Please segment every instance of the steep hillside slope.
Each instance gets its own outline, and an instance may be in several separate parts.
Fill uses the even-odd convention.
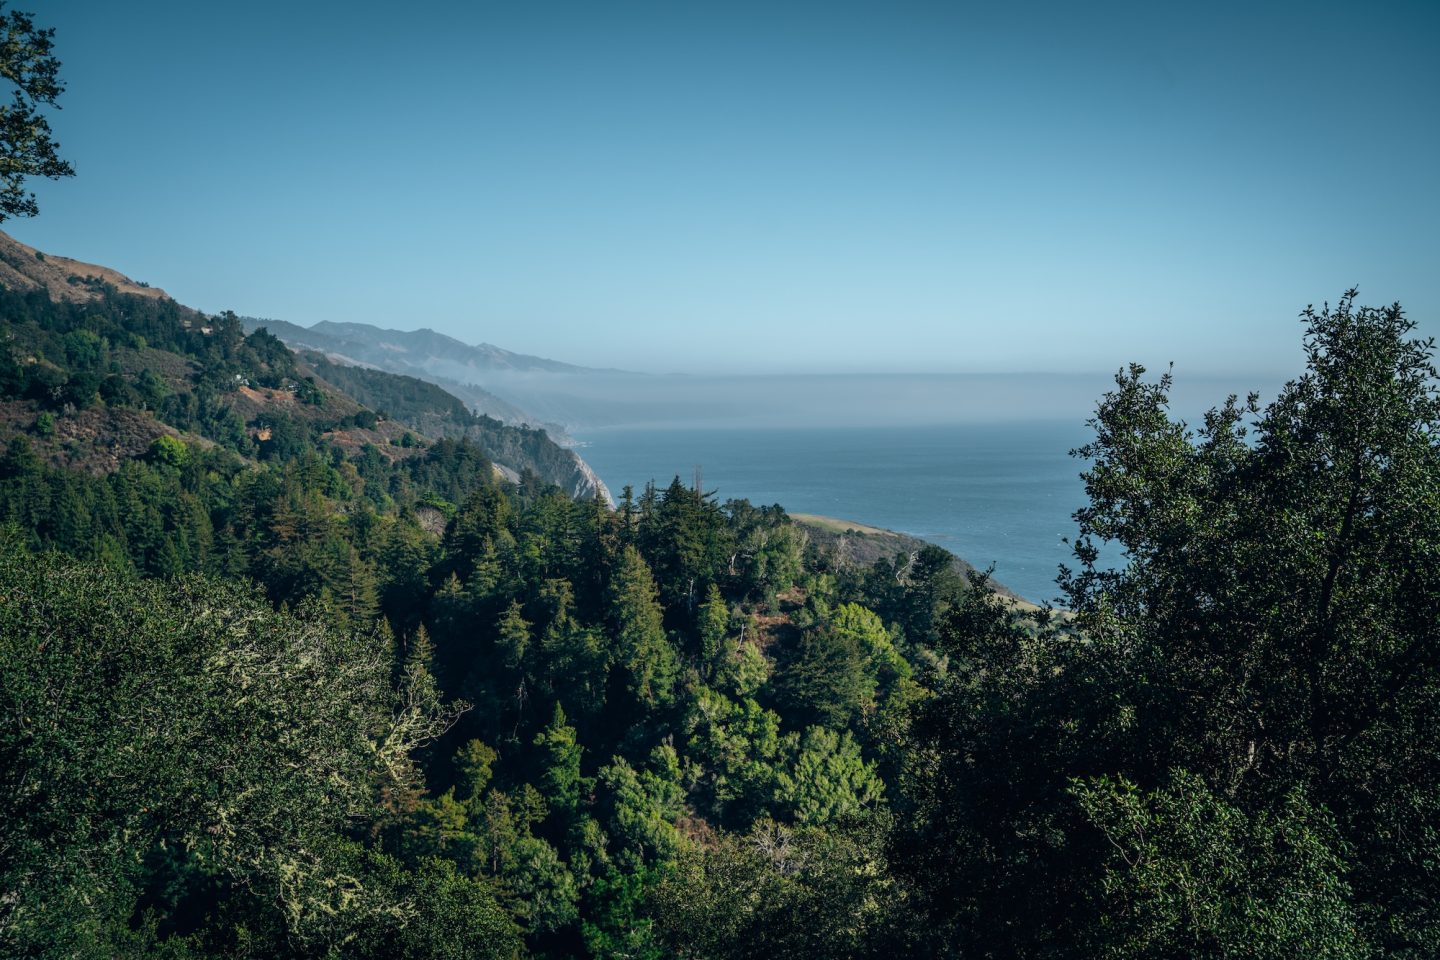
[[[334,362],[380,369],[412,376],[433,383],[466,401],[473,410],[508,423],[522,423],[545,428],[554,440],[569,443],[567,431],[651,418],[657,402],[670,404],[675,391],[656,390],[656,377],[614,369],[590,368],[508,351],[484,342],[473,346],[432,330],[400,331],[359,323],[321,322],[307,328],[283,321],[244,319],[248,330],[264,327],[293,348],[318,351]]]
[[[295,350],[315,352],[338,364],[376,369],[415,377],[437,385],[466,402],[473,411],[508,424],[544,427],[558,438],[562,430],[477,384],[474,375],[467,381],[437,376],[426,369],[424,358],[397,345],[375,344],[361,338],[351,338],[318,329],[321,325],[309,328],[283,321],[242,317],[246,331],[265,329]],[[432,337],[449,343],[429,343],[432,348],[455,353],[471,350],[467,345],[436,334]],[[365,327],[360,324],[328,324],[329,328]]]
[[[53,300],[71,302],[83,302],[97,299],[109,288],[121,293],[156,299],[170,299],[163,290],[135,281],[113,269],[41,252],[0,231],[0,284],[17,291],[44,290]]]
[[[55,465],[102,473],[146,452],[163,436],[227,448],[243,458],[287,458],[319,444],[353,457],[369,450],[390,461],[416,456],[431,445],[427,438],[464,437],[511,479],[530,473],[577,496],[610,496],[586,464],[544,433],[470,415],[463,402],[430,385],[405,405],[405,416],[377,416],[372,402],[353,396],[343,385],[331,382],[266,331],[246,333],[235,314],[208,316],[175,302],[160,290],[140,285],[112,269],[43,254],[0,233],[0,402],[0,435],[28,435],[38,456]],[[414,387],[406,378],[371,370],[361,385],[367,397],[398,397]]]
[[[507,426],[488,416],[474,414],[459,398],[431,383],[418,378],[336,363],[321,355],[307,352],[300,356],[326,382],[333,383],[370,408],[403,423],[428,436],[462,438],[475,443],[500,465],[522,464],[579,499],[599,496],[613,506],[613,498],[603,482],[574,450],[557,445],[543,429],[531,429],[526,426]]]

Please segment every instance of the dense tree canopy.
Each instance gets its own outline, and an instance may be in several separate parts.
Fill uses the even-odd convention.
[[[0,941],[10,955],[94,950],[150,896],[146,888],[166,872],[258,898],[255,908],[299,941],[330,937],[334,926],[374,923],[381,913],[414,914],[415,903],[378,892],[349,874],[351,858],[337,832],[358,817],[376,817],[375,793],[415,783],[410,753],[442,733],[457,710],[441,707],[429,677],[411,671],[392,684],[390,639],[384,632],[336,632],[310,612],[300,619],[277,612],[244,590],[201,578],[142,582],[107,569],[30,556],[7,542],[0,549],[0,695],[7,721],[0,729],[0,787],[6,809],[0,855]]]
[[[917,718],[911,794],[919,812],[900,844],[941,940],[954,947],[1002,943],[1023,956],[1092,952],[1126,956],[1423,956],[1440,942],[1435,805],[1440,793],[1440,649],[1435,644],[1440,544],[1440,414],[1430,340],[1418,340],[1400,308],[1356,308],[1352,291],[1333,308],[1305,311],[1308,368],[1266,408],[1231,398],[1193,430],[1166,413],[1169,375],[1148,382],[1138,366],[1120,375],[1095,416],[1096,440],[1083,448],[1090,505],[1079,512],[1078,568],[1061,579],[1077,616],[1070,629],[1033,636],[996,603],[975,599],[953,615],[944,634],[953,669]],[[1100,544],[1123,550],[1124,565],[1111,570],[1097,563]]]
[[[935,547],[857,567],[810,542],[781,508],[726,502],[678,481],[625,493],[616,511],[525,477],[511,484],[464,435],[383,451],[373,443],[345,447],[312,425],[354,401],[326,386],[316,402],[289,351],[222,318],[204,335],[160,307],[73,312],[4,292],[12,339],[0,355],[8,433],[0,471],[0,823],[0,941],[8,952],[39,956],[672,957],[1427,957],[1439,940],[1440,657],[1433,641],[1440,597],[1440,411],[1431,351],[1399,309],[1339,304],[1305,314],[1308,369],[1267,406],[1232,398],[1192,428],[1168,413],[1169,377],[1123,370],[1094,417],[1074,567],[1060,576],[1070,611],[1029,613]],[[291,420],[228,422],[239,378],[276,384]],[[81,426],[150,431],[107,465],[68,460]]]

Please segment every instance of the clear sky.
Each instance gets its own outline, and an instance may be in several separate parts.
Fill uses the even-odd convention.
[[[654,2],[377,3],[18,0],[56,33],[68,89],[52,125],[78,176],[38,188],[42,215],[4,228],[42,249],[116,267],[194,306],[308,323],[323,319],[418,327],[578,363],[658,371],[1107,371],[1131,360],[1209,373],[1296,371],[1299,309],[1359,284],[1364,302],[1402,301],[1428,333],[1440,322],[1440,3],[908,3]]]

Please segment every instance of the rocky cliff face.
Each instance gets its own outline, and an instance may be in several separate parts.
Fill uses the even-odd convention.
[[[601,496],[608,505],[613,508],[615,504],[613,497],[601,478],[595,472],[573,449],[568,451],[575,461],[577,477],[573,486],[570,490],[571,495],[577,499],[591,499],[597,495]]]

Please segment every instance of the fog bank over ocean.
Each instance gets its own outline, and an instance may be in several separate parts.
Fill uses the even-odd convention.
[[[500,372],[484,385],[540,418],[579,434],[607,428],[778,428],[919,426],[965,423],[1003,423],[1026,420],[1085,421],[1104,392],[1114,386],[1113,374],[914,374],[700,376],[606,373],[557,375]],[[1259,383],[1255,378],[1179,375],[1172,393],[1172,409],[1192,422],[1233,392],[1242,396],[1251,389],[1262,390],[1262,398],[1274,396],[1281,378]]]

